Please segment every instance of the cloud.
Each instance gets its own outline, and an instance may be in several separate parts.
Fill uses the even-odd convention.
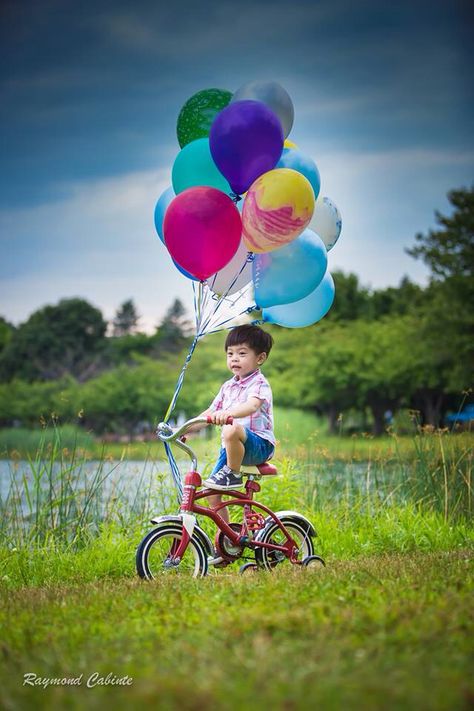
[[[143,326],[151,330],[163,315],[175,296],[181,296],[190,309],[192,305],[192,291],[189,282],[177,272],[154,230],[153,213],[156,200],[169,183],[168,171],[144,171],[108,179],[68,185],[69,196],[66,200],[45,204],[36,208],[0,211],[0,228],[2,251],[5,255],[2,265],[0,300],[2,312],[15,321],[24,320],[30,313],[46,303],[53,303],[66,296],[81,296],[100,306],[109,319],[126,298],[134,298],[143,316]]]

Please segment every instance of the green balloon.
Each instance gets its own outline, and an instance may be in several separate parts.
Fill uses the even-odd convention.
[[[232,93],[226,90],[212,88],[199,91],[187,100],[180,112],[177,123],[177,134],[179,145],[182,148],[189,143],[199,138],[208,137],[211,125],[216,115],[229,104],[232,97]]]

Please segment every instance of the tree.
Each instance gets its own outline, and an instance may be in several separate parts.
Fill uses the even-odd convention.
[[[436,220],[442,229],[429,231],[427,235],[420,234],[416,236],[417,246],[406,251],[412,256],[423,259],[431,270],[431,280],[425,303],[420,312],[418,339],[430,346],[427,350],[428,362],[436,360],[437,385],[423,389],[424,408],[428,423],[435,425],[439,423],[444,401],[449,393],[459,393],[472,385],[474,356],[474,316],[473,312],[474,294],[474,188],[450,191],[448,197],[455,210],[449,218],[436,211]]]
[[[417,233],[415,240],[419,244],[405,251],[416,259],[421,258],[431,270],[433,279],[447,279],[453,277],[464,277],[472,279],[474,266],[474,186],[469,189],[464,189],[453,190],[448,193],[448,198],[454,208],[453,214],[449,217],[443,215],[436,210],[435,214],[436,220],[442,229],[430,230],[427,235]]]
[[[130,299],[123,302],[117,311],[113,321],[113,335],[117,337],[128,335],[136,332],[138,322],[140,317],[132,299]]]
[[[384,289],[376,290],[371,294],[368,311],[369,317],[375,319],[382,318],[389,315],[403,315],[411,312],[423,304],[425,300],[425,293],[422,287],[414,283],[405,275],[400,282],[399,287],[388,287]]]
[[[28,320],[15,331],[0,356],[0,376],[2,380],[11,380],[14,376],[29,380],[52,380],[69,374],[80,379],[85,379],[97,373],[105,340],[106,323],[99,310],[80,298],[63,299],[55,306],[49,305],[33,313]]]
[[[4,318],[0,316],[0,352],[3,350],[10,340],[15,329],[15,327]]]
[[[358,278],[356,274],[350,273],[346,275],[341,271],[336,270],[332,274],[335,284],[335,298],[334,303],[326,318],[328,320],[353,320],[362,317],[368,313],[370,297],[369,290],[361,286]]]
[[[167,311],[160,325],[154,338],[155,344],[155,351],[159,353],[163,351],[175,352],[181,350],[186,342],[191,330],[191,324],[188,318],[185,308],[180,299],[176,298]]]

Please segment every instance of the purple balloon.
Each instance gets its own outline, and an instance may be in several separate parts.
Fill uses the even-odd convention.
[[[211,154],[215,163],[230,185],[233,191],[239,195],[245,192],[260,175],[274,168],[281,157],[283,146],[283,130],[280,121],[274,112],[261,102],[252,100],[242,100],[230,104],[217,115],[212,124],[209,137]]]

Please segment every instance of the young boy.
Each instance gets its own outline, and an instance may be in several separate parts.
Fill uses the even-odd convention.
[[[240,471],[241,464],[254,465],[262,463],[272,457],[276,445],[273,430],[272,391],[268,382],[260,371],[260,367],[268,357],[273,344],[273,337],[255,325],[244,325],[232,329],[226,339],[225,346],[228,367],[234,376],[224,383],[208,409],[201,416],[211,416],[213,424],[222,425],[222,445],[217,462],[210,477],[203,482],[204,486],[219,491],[241,487],[243,483]],[[211,506],[217,505],[221,500],[221,495],[208,498]],[[225,425],[228,416],[233,416],[233,425]],[[227,509],[221,511],[225,518]]]

